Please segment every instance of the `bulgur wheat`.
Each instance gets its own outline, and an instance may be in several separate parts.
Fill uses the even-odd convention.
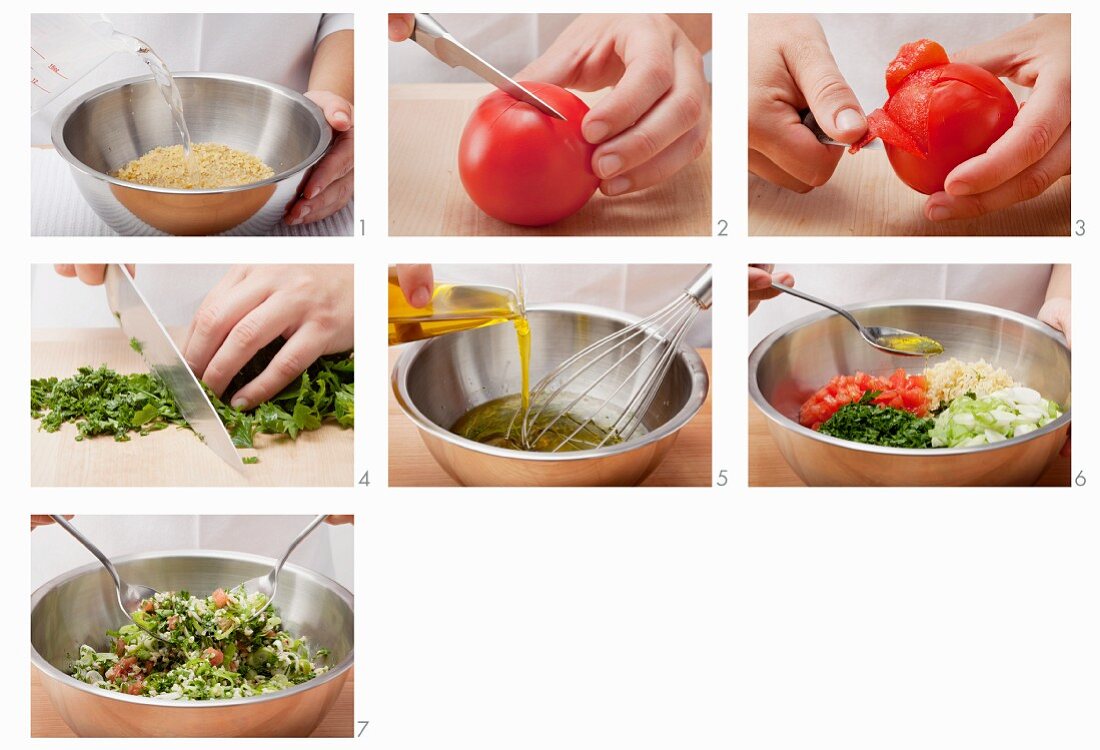
[[[965,362],[953,358],[925,369],[923,374],[927,381],[927,390],[931,410],[936,411],[942,406],[967,393],[972,393],[977,398],[983,398],[1005,388],[1010,388],[1017,385],[1011,376],[1002,368],[995,368],[983,359],[976,362]]]
[[[210,143],[199,143],[192,146],[192,162],[198,166],[193,172],[186,167],[182,145],[158,147],[120,168],[114,176],[126,181],[149,186],[188,189],[212,189],[244,185],[261,181],[274,176],[274,171],[255,156],[220,144]]]

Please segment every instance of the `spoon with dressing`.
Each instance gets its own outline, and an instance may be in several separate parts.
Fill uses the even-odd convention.
[[[891,327],[879,326],[864,326],[847,310],[794,288],[773,282],[770,286],[777,290],[827,308],[842,316],[856,327],[863,339],[872,346],[890,354],[904,356],[920,356],[927,357],[943,353],[944,349],[940,343],[932,339],[913,332]]]

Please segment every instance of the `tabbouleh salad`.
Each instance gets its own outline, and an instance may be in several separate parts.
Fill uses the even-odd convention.
[[[327,661],[329,650],[320,648],[311,656],[307,639],[294,636],[284,630],[282,621],[272,607],[253,615],[267,601],[263,593],[248,594],[241,586],[228,592],[220,588],[204,599],[193,596],[186,591],[160,593],[142,602],[142,608],[130,615],[134,621],[106,634],[112,639],[108,651],[100,652],[84,644],[69,671],[74,677],[101,689],[167,700],[200,700],[248,697],[279,691],[310,680],[330,669],[313,661]],[[156,632],[163,640],[159,640],[146,630]]]

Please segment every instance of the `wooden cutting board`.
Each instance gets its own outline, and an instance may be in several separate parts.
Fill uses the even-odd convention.
[[[748,406],[748,443],[749,449],[748,482],[751,487],[802,487],[806,486],[782,456],[771,437],[767,427],[767,418],[750,400]],[[1035,486],[1066,487],[1070,486],[1071,457],[1059,456],[1049,464]]]
[[[474,205],[462,187],[457,168],[458,145],[463,128],[478,99],[494,90],[490,84],[400,84],[389,87],[389,225],[391,235],[571,235],[660,236],[709,235],[711,230],[711,157],[709,144],[701,157],[664,182],[633,194],[608,199],[598,191],[581,211],[548,227],[533,228],[510,225],[487,216]],[[590,105],[606,92],[575,92]]]
[[[31,738],[72,738],[77,737],[56,711],[40,681],[38,670],[32,666],[30,684]],[[354,672],[352,671],[332,707],[310,737],[352,737],[354,730]]]
[[[712,430],[711,393],[696,416],[683,427],[672,449],[655,471],[640,486],[702,487],[710,485],[712,464]],[[389,396],[389,459],[388,466],[390,486],[459,486],[435,461],[421,440],[418,432],[411,420],[402,412],[391,389]],[[712,372],[711,349],[699,349],[708,373]],[[399,353],[400,347],[391,347],[389,362],[391,372]]]
[[[134,434],[128,442],[115,442],[110,435],[75,442],[76,426],[66,424],[57,434],[39,430],[38,421],[30,419],[31,486],[347,486],[353,483],[354,431],[327,423],[317,431],[301,433],[296,442],[285,436],[256,435],[256,450],[241,449],[241,456],[260,456],[259,464],[242,465],[240,473],[234,471],[198,440],[193,431],[171,427],[143,437]],[[120,330],[109,328],[83,329],[32,329],[31,354],[31,377],[70,377],[80,366],[104,364],[122,373],[147,371],[147,367]]]
[[[975,219],[932,223],[923,216],[922,209],[927,196],[912,190],[895,175],[883,149],[867,149],[855,155],[844,154],[834,174],[826,184],[805,194],[793,193],[752,175],[748,179],[748,223],[750,236],[784,235],[929,236],[977,235],[986,236],[1022,235],[1069,236],[1071,177],[1065,176],[1036,198]]]

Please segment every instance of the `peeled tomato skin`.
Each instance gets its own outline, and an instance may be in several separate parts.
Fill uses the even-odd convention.
[[[932,194],[943,190],[946,178],[956,166],[985,152],[1011,125],[1019,109],[1011,93],[999,78],[979,67],[963,63],[949,63],[917,68],[900,82],[889,78],[891,72],[900,69],[896,59],[888,70],[888,84],[892,89],[891,96],[880,110],[875,110],[868,118],[868,133],[849,150],[853,154],[876,137],[882,140],[893,169],[901,180],[918,192]],[[936,59],[934,50],[924,48],[925,59]]]
[[[958,165],[985,152],[1011,125],[1017,112],[1017,106],[1010,92],[1001,82],[985,70],[966,64],[952,63],[945,66],[933,90],[928,116],[928,153],[923,159],[893,143],[885,142],[886,152],[895,171],[904,182],[917,191],[929,195],[943,190],[946,177]],[[988,80],[983,80],[981,90],[968,80],[975,77],[987,77],[996,81],[997,87],[990,86]],[[988,90],[997,91],[997,96],[989,95]]]

